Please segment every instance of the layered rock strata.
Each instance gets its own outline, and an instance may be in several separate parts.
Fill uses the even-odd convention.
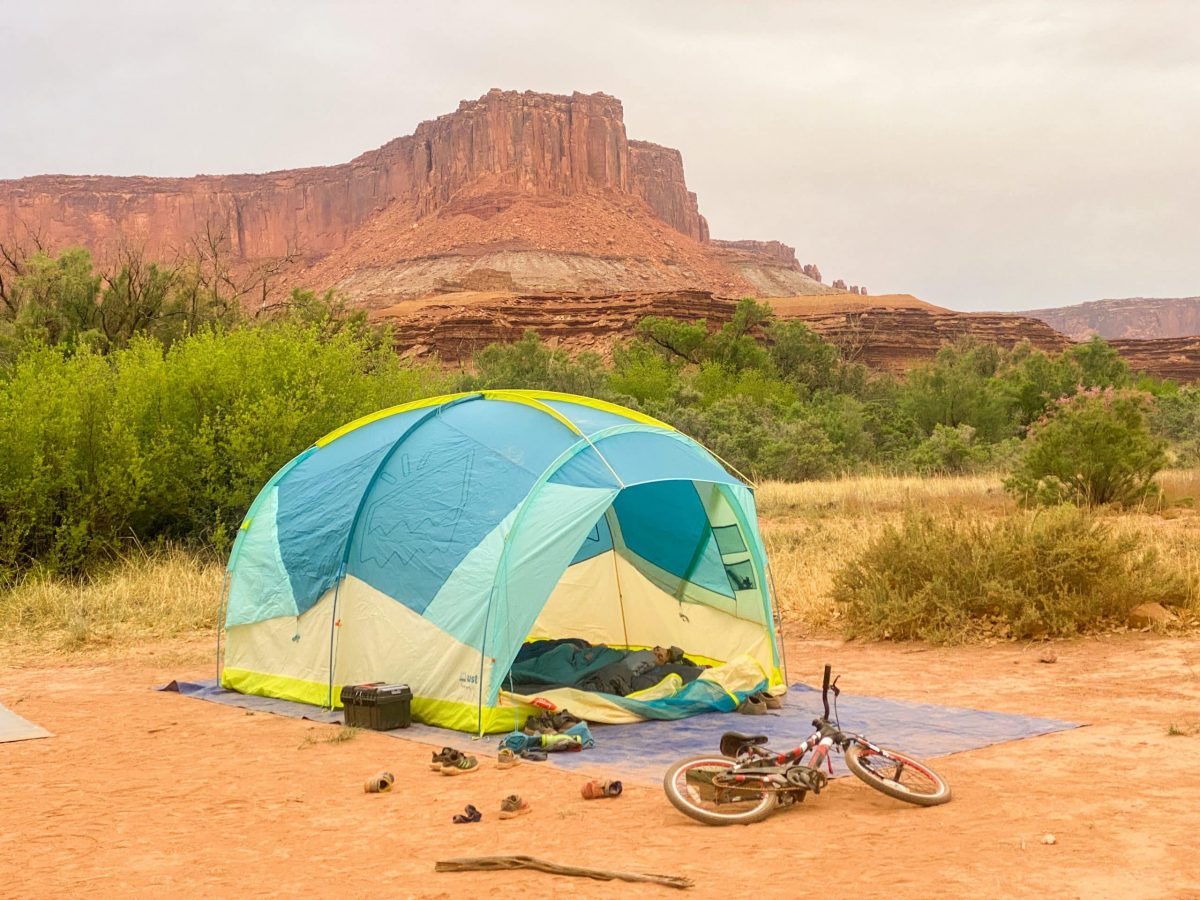
[[[1094,301],[1066,307],[1032,310],[1025,313],[1046,323],[1074,339],[1083,340],[1094,334],[1106,339],[1133,339],[1178,338],[1200,335],[1200,297],[1168,298],[1138,298]]]

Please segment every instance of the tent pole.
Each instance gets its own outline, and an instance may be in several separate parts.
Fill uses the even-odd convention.
[[[327,708],[334,710],[333,697],[335,650],[335,643],[337,631],[338,615],[338,604],[340,593],[340,588],[344,580],[345,572],[344,562],[339,568],[331,606],[330,643],[329,650]]]
[[[227,568],[224,577],[216,626],[216,676],[219,687],[221,679],[221,650],[223,623],[230,582],[230,574]]]
[[[776,633],[780,654],[780,658],[785,687],[788,686],[789,681],[785,643],[783,632],[783,621],[778,592],[775,585],[772,568],[768,564],[766,568],[770,584],[771,604],[776,624]]]
[[[630,647],[624,607],[619,568],[618,554],[615,546],[613,550],[614,568],[614,572],[618,594],[618,598],[621,615],[625,646]]]
[[[618,595],[619,608],[621,615],[625,646],[630,646],[623,600],[623,593],[619,569],[619,556],[617,546],[617,539],[619,535],[623,539],[618,529],[614,529],[612,519],[616,519],[614,512],[610,518],[609,514],[612,510],[611,505],[605,515],[613,545],[612,549],[614,569],[614,574]]]

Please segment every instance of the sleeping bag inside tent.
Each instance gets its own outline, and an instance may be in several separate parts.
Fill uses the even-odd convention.
[[[625,722],[734,709],[749,692],[784,689],[765,555],[752,490],[697,443],[669,426],[640,413],[589,398],[539,391],[494,390],[437,397],[384,410],[349,424],[322,438],[275,474],[251,504],[228,560],[223,686],[241,692],[338,707],[342,685],[397,681],[411,686],[413,719],[474,734],[511,730],[540,697],[594,722]],[[531,689],[509,675],[520,651],[536,641],[567,638],[628,651],[675,646],[706,669],[687,683],[675,673],[627,695],[582,689],[568,677]]]

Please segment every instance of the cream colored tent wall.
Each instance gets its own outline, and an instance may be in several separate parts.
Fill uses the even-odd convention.
[[[421,615],[352,576],[346,577],[337,593],[339,627],[334,627],[334,686],[372,681],[395,681],[409,684],[415,697],[477,706],[480,695],[479,678],[482,670],[484,697],[489,687],[490,667],[482,667],[480,652],[461,643]],[[250,673],[266,673],[282,679],[293,679],[319,686],[329,686],[330,640],[335,590],[329,590],[312,609],[297,617],[283,617],[228,628],[224,668]]]

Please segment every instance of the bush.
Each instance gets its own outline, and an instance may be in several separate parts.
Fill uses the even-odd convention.
[[[1151,434],[1147,418],[1149,396],[1133,391],[1089,390],[1059,402],[1031,431],[1012,474],[1005,482],[1005,488],[1022,503],[1046,505],[1069,502],[1084,506],[1114,503],[1129,505],[1158,494],[1153,478],[1166,464],[1165,442]]]
[[[987,451],[975,443],[975,429],[968,425],[959,425],[955,429],[937,423],[932,434],[912,452],[911,461],[914,467],[923,474],[964,474],[976,468],[987,459]]]
[[[879,639],[918,639],[953,644],[984,635],[1018,639],[1076,634],[1125,617],[1134,606],[1150,600],[1178,606],[1186,603],[1192,586],[1186,575],[1172,569],[1134,535],[1118,533],[1112,526],[1075,507],[1063,506],[1047,510],[1019,512],[991,524],[977,520],[940,520],[926,513],[908,513],[900,524],[886,526],[864,551],[836,574],[833,595],[843,614],[848,635]]]
[[[378,409],[446,390],[449,379],[439,368],[408,366],[388,347],[371,348],[349,332],[324,337],[316,327],[282,324],[227,333],[209,332],[178,340],[167,352],[157,340],[143,337],[108,355],[34,346],[26,349],[0,384],[0,584],[37,563],[50,572],[79,573],[113,556],[124,542],[173,540],[223,551],[254,496],[277,469],[319,437],[346,422]]]

